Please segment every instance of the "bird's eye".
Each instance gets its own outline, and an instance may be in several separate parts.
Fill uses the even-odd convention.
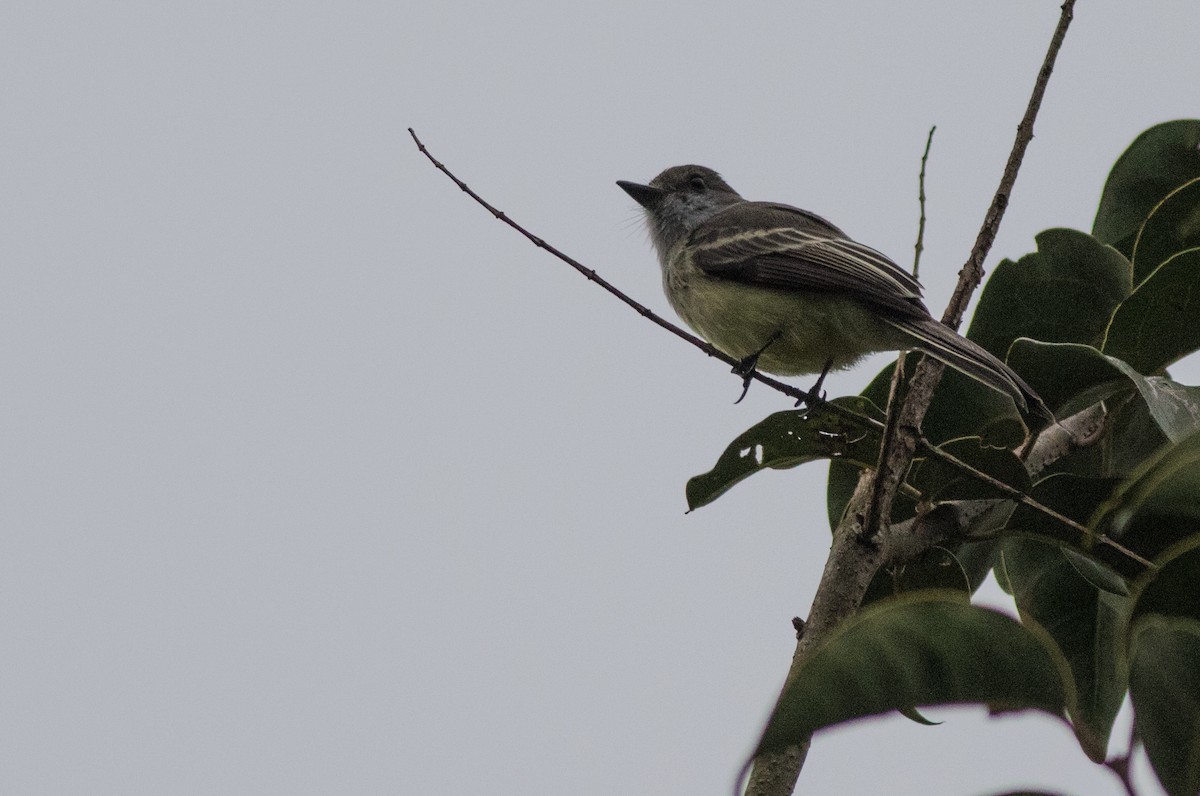
[[[692,175],[689,179],[689,184],[692,189],[699,191],[706,190],[706,185],[703,178],[698,175]]]

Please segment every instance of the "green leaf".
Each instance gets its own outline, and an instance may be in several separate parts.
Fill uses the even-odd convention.
[[[1137,622],[1134,630],[1130,668],[1130,692],[1139,734],[1149,759],[1167,792],[1173,796],[1193,796],[1200,791],[1200,621],[1152,614]]]
[[[858,466],[832,461],[830,464],[827,485],[827,516],[831,529],[835,529],[839,524],[859,479],[861,470]],[[894,506],[893,517],[899,516]],[[902,495],[897,495],[897,499],[902,499]]]
[[[847,418],[822,403],[815,407],[801,411],[783,411],[772,414],[736,438],[727,448],[711,471],[691,478],[685,487],[689,510],[709,504],[741,480],[764,469],[786,469],[819,459],[830,459],[851,462],[858,467],[874,467],[878,459],[879,433],[863,424]],[[835,399],[833,403],[859,414],[882,420],[882,414],[867,400],[857,397]]]
[[[1102,473],[1111,477],[1126,478],[1138,471],[1145,463],[1170,445],[1170,441],[1164,434],[1144,402],[1131,400],[1123,403],[1118,400],[1115,407],[1111,407],[1104,437],[1096,447],[1098,452],[1103,452]]]
[[[1099,343],[1113,311],[1132,291],[1132,266],[1122,254],[1085,233],[1067,229],[1049,229],[1036,236],[1037,252],[1023,256],[1016,262],[1005,260],[998,265],[984,288],[970,327],[969,337],[1002,359],[1016,338],[1027,337],[1047,342]]]
[[[1135,371],[1116,360],[1110,360],[1091,347],[1071,344],[1044,344],[1029,340],[1018,340],[1010,351],[1010,361],[1020,362],[1034,389],[1041,393],[1058,417],[1065,418],[1100,401],[1106,401],[1107,416],[1097,441],[1058,460],[1047,468],[1046,473],[1069,473],[1090,477],[1126,476],[1169,441],[1158,424],[1168,427],[1175,437],[1186,436],[1194,427],[1190,421],[1177,418],[1190,417],[1200,396],[1200,390],[1181,386],[1166,379],[1155,381],[1137,376],[1136,380],[1129,381]],[[1132,388],[1154,406],[1153,414],[1144,400],[1132,400]]]
[[[1112,363],[1126,376],[1137,391],[1155,424],[1168,440],[1176,442],[1200,430],[1200,387],[1186,386],[1165,377],[1142,377],[1130,366],[1115,358]]]
[[[1104,533],[1130,547],[1146,557],[1153,558],[1177,542],[1200,530],[1200,431],[1185,438],[1177,444],[1163,448],[1120,484],[1110,497],[1101,504],[1089,524],[1097,533]]]
[[[1009,398],[952,369],[946,369],[922,426],[923,435],[935,445],[959,437],[984,436],[990,446],[1015,447],[1023,440],[1024,429]],[[834,461],[830,466],[827,494],[827,508],[831,527],[836,527],[858,481],[859,468]],[[886,406],[894,365],[888,365],[876,376],[861,395],[877,406]],[[898,498],[892,521],[899,521],[912,516],[916,507],[911,502]],[[910,373],[915,366],[915,356],[906,357],[906,372]]]
[[[1200,265],[1200,249],[1193,248],[1176,254],[1155,269],[1114,312],[1102,346],[1104,352],[1123,360],[1140,373],[1155,373],[1200,347]]]
[[[1200,598],[1200,534],[1195,534],[1172,547],[1156,561],[1157,569],[1146,572],[1135,586],[1135,599],[1129,636],[1131,654],[1130,687],[1139,732],[1143,739],[1150,759],[1163,783],[1171,793],[1194,793],[1200,782]]]
[[[921,492],[926,499],[933,501],[962,500],[1007,497],[1006,493],[971,476],[956,465],[919,453],[907,480]],[[1020,459],[1010,450],[985,446],[979,437],[966,437],[942,443],[936,447],[972,467],[1020,491],[1029,489],[1029,475]]]
[[[924,716],[914,708],[902,708],[898,711],[905,717],[916,723],[926,726],[937,726],[945,722],[934,721],[930,720]]]
[[[1127,257],[1131,256],[1137,232],[1154,207],[1171,192],[1184,183],[1200,175],[1200,120],[1186,119],[1159,124],[1140,134],[1116,162],[1107,180],[1093,227],[1093,235],[1102,242],[1113,246]]]
[[[1177,444],[1162,451],[1135,474],[1119,486],[1110,499],[1099,507],[1093,526],[1113,534],[1123,534],[1142,515],[1170,516],[1175,515],[1200,520],[1200,433],[1194,433]]]
[[[1200,590],[1200,534],[1196,534],[1173,546],[1155,562],[1158,568],[1144,574],[1135,587],[1136,600],[1133,613],[1135,619],[1151,613],[1200,621],[1200,599],[1196,598]]]
[[[1104,762],[1111,729],[1126,690],[1123,635],[1131,601],[1097,589],[1077,571],[1057,546],[1029,539],[1011,538],[1003,542],[997,572],[1008,584],[1023,621],[1033,620],[1048,632],[1069,664],[1078,698],[1077,709],[1072,715],[1078,739],[1086,755],[1095,762]]]
[[[948,543],[970,580],[972,593],[976,592],[993,568],[999,542],[998,538],[979,541],[962,542],[956,545]],[[1009,501],[1004,501],[1004,506],[997,505],[994,511],[996,530],[1003,527],[1010,513],[1013,504]],[[979,529],[973,524],[968,533],[985,533],[993,529],[985,527]]]
[[[925,591],[870,605],[848,620],[802,665],[787,685],[759,743],[758,752],[773,750],[805,740],[814,730],[858,718],[925,705],[981,703],[996,711],[1037,708],[1059,716],[1072,699],[1067,666],[1044,631],[1026,627],[998,612],[970,605],[959,595]]]
[[[1066,560],[1075,569],[1077,573],[1097,589],[1116,596],[1123,597],[1130,596],[1129,585],[1125,578],[1112,568],[1069,547],[1060,547],[1060,550]]]
[[[1153,210],[1140,229],[1133,249],[1133,265],[1137,285],[1169,258],[1182,251],[1200,247],[1200,177],[1182,185],[1162,200]]]
[[[1039,481],[1029,492],[1031,498],[1084,526],[1098,507],[1111,497],[1121,480],[1111,478],[1085,477],[1072,474],[1054,474]],[[1089,545],[1090,539],[1080,538],[1079,532],[1067,527],[1057,520],[1024,504],[1018,504],[1008,524],[1008,530],[1037,541],[1046,542],[1060,547],[1067,543],[1081,549]],[[1124,596],[1129,593],[1125,580],[1111,569],[1082,556],[1067,555],[1062,562],[1094,586],[1111,593]],[[1140,574],[1139,570],[1128,570],[1130,575]]]
[[[1177,441],[1200,429],[1200,387],[1185,386],[1164,377],[1145,377],[1130,365],[1114,356],[1108,356],[1089,346],[1074,344],[1055,344],[1023,339],[1015,342],[1010,352],[1010,361],[1019,364],[1030,376],[1031,384],[1058,416],[1065,417],[1125,390],[1134,389],[1147,408],[1153,421],[1168,439]]]
[[[1058,417],[1069,416],[1130,386],[1125,375],[1097,349],[1087,345],[1071,343],[1051,343],[1028,339],[1020,339],[1014,342],[1009,354],[1012,363],[1019,364],[1028,377],[1029,383]]]
[[[965,599],[972,593],[972,585],[967,574],[955,556],[946,547],[934,546],[925,551],[915,560],[877,571],[862,600],[862,606],[908,592],[923,591],[933,589],[961,592]]]
[[[936,445],[955,438],[983,437],[986,447],[975,441],[971,443],[979,453],[976,463],[985,471],[1020,488],[1026,482],[1024,472],[1017,476],[1010,468],[1013,457],[1002,448],[1015,446],[1023,442],[1024,430],[1009,399],[948,368],[938,387],[922,428],[926,438]],[[827,509],[831,527],[837,527],[859,479],[859,469],[834,460],[830,465],[827,492]],[[946,547],[951,551],[965,571],[974,591],[982,582],[991,568],[993,540],[970,542],[947,542]],[[888,366],[879,373],[862,395],[880,405],[886,404],[893,366]],[[984,534],[990,526],[1002,528],[1010,508],[1002,507],[983,515],[968,529],[971,534]],[[916,507],[912,500],[900,493],[893,504],[892,522],[900,522],[915,515]],[[968,495],[977,488],[955,474],[954,479]],[[914,367],[909,356],[907,369]],[[947,498],[956,496],[952,491],[946,493]]]

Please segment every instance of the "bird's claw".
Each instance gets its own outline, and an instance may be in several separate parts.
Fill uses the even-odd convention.
[[[761,352],[760,351],[742,359],[732,368],[732,372],[743,377],[743,387],[739,398],[735,401],[735,405],[740,403],[746,396],[753,380],[756,369],[756,365]]]
[[[751,383],[753,379],[752,376],[753,371],[743,376],[743,387],[738,399],[735,400],[735,405],[739,404],[747,395]]]
[[[803,405],[808,408],[812,408],[825,402],[827,393],[820,389],[820,385],[818,384],[811,389],[796,400],[794,406],[798,407]]]
[[[760,357],[780,336],[780,332],[776,331],[759,350],[743,358],[732,368],[732,372],[743,377],[743,388],[739,398],[735,401],[735,405],[741,402],[745,397],[756,372],[757,363]]]
[[[795,404],[798,408],[803,403],[806,407],[811,408],[825,402],[826,398],[826,393],[821,389],[825,378],[832,366],[832,358],[825,363],[825,364],[815,384],[802,397],[798,398]]]

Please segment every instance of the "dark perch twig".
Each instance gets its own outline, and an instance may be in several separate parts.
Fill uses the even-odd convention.
[[[831,631],[856,611],[877,569],[885,557],[877,537],[890,516],[893,498],[920,442],[920,427],[944,366],[926,357],[917,366],[898,414],[897,430],[887,450],[882,451],[878,470],[861,478],[841,523],[835,532],[834,541],[805,626],[806,630],[797,645],[784,687],[799,674],[811,653],[823,643]],[[994,241],[1023,157],[1033,133],[1033,127],[1053,66],[1073,16],[1074,0],[1064,0],[1056,29],[1049,45],[998,188],[942,320],[957,329],[970,297],[983,277],[982,265]],[[793,792],[809,746],[808,742],[756,756],[746,790],[747,796],[787,796]]]

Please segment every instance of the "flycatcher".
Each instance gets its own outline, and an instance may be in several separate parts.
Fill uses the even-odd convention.
[[[813,213],[784,204],[746,201],[714,171],[700,166],[686,165],[668,168],[646,185],[621,180],[616,183],[644,208],[653,244],[661,264],[665,292],[673,308],[692,329],[725,353],[742,361],[747,372],[754,367],[779,375],[825,374],[831,369],[846,369],[871,352],[916,349],[1011,397],[1020,411],[1054,418],[1038,395],[1006,364],[932,317],[922,301],[920,282],[881,253],[850,239],[838,228]]]

